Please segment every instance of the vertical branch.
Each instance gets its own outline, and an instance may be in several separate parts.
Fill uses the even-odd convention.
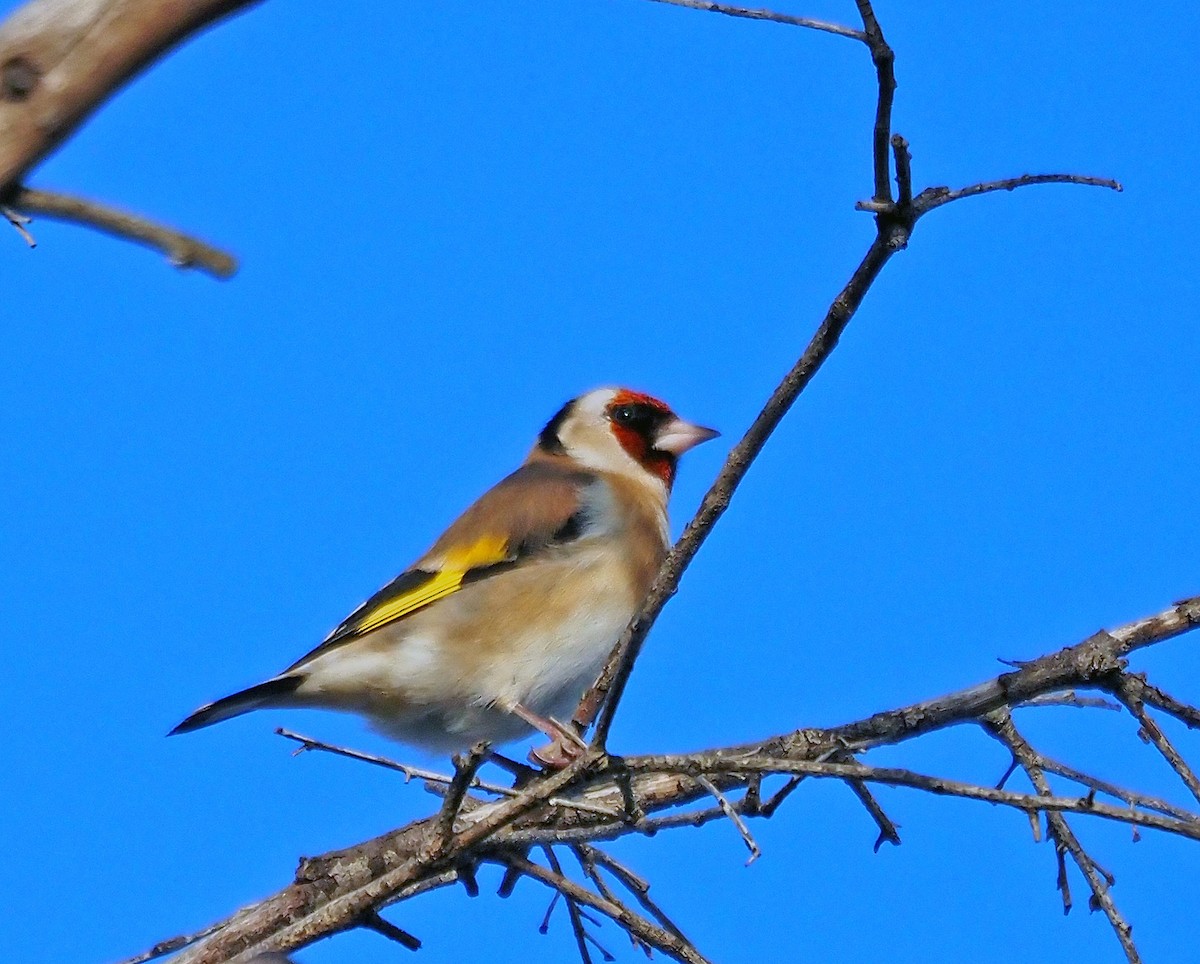
[[[660,571],[643,607],[627,628],[597,682],[576,711],[575,722],[586,727],[602,705],[593,740],[594,747],[604,746],[628,679],[648,633],[664,607],[677,590],[682,575],[728,505],[732,495],[776,427],[838,344],[841,335],[858,309],[870,287],[887,261],[905,245],[910,227],[897,221],[879,219],[879,232],[850,279],[836,298],[797,363],[780,383],[741,440],[730,453],[722,469]]]
[[[877,76],[878,94],[872,144],[874,179],[874,201],[880,204],[891,204],[889,145],[891,134],[891,117],[896,86],[894,71],[894,53],[887,43],[869,0],[855,0],[857,5]]]

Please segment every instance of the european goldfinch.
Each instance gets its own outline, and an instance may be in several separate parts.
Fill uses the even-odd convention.
[[[455,752],[482,741],[504,744],[539,729],[569,754],[561,723],[594,681],[616,641],[644,599],[669,547],[667,504],[680,455],[719,433],[681,420],[661,401],[629,389],[599,388],[569,402],[546,424],[524,464],[469,507],[421,558],[355,610],[319,646],[274,678],[199,708],[170,732],[185,733],[259,708],[316,707],[360,713],[386,735],[429,750]]]

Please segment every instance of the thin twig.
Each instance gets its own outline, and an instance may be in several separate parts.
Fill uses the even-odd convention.
[[[811,29],[857,40],[866,43],[866,37],[863,33],[852,28],[824,21],[780,13],[766,9],[754,9],[703,0],[653,0],[656,2],[734,17],[779,23]]]
[[[6,205],[0,205],[0,213],[21,236],[30,249],[37,248],[36,240],[26,227],[32,219],[14,210]]]
[[[152,222],[144,218],[89,199],[27,187],[17,187],[3,197],[5,204],[21,212],[85,226],[161,251],[175,267],[200,269],[217,278],[228,279],[236,273],[238,265],[234,256],[205,242],[172,228]]]
[[[879,831],[872,850],[877,853],[885,842],[898,847],[902,842],[895,824],[887,815],[864,782],[860,780],[846,780],[847,784],[863,804],[875,822]]]
[[[749,866],[761,856],[761,850],[745,822],[738,811],[712,781],[704,776],[698,776],[697,780],[717,801],[721,809],[738,831],[751,855],[745,865]]]
[[[564,898],[570,898],[605,915],[645,943],[685,964],[710,964],[694,945],[635,913],[628,908],[611,902],[564,876],[517,855],[505,853],[498,853],[490,858],[515,867],[524,874],[561,893]]]
[[[1102,697],[1081,695],[1072,690],[1061,693],[1048,693],[1020,703],[1015,705],[1012,709],[1018,709],[1042,707],[1058,707],[1093,708],[1119,712],[1122,709],[1120,705]]]
[[[1167,736],[1147,712],[1142,701],[1142,691],[1137,682],[1125,674],[1121,674],[1119,682],[1115,685],[1113,692],[1140,724],[1141,731],[1168,763],[1196,799],[1200,803],[1200,781]]]
[[[1066,912],[1071,909],[1071,899],[1064,858],[1064,851],[1070,855],[1083,874],[1093,892],[1093,905],[1103,910],[1113,929],[1130,964],[1139,964],[1140,956],[1132,938],[1132,929],[1112,900],[1111,888],[1115,881],[1111,874],[1098,864],[1082,846],[1062,813],[1046,811],[1046,818],[1050,834],[1055,843],[1058,866],[1057,879]],[[1016,729],[1008,711],[998,711],[989,715],[982,721],[985,729],[1003,743],[1019,761],[1040,797],[1051,798],[1052,791],[1042,769],[1040,756]],[[1093,806],[1090,798],[1086,803]]]
[[[897,190],[897,206],[903,210],[912,204],[913,196],[911,165],[911,156],[907,140],[899,134],[895,134],[890,138],[895,162]]]
[[[820,778],[846,779],[851,778],[887,785],[909,787],[940,795],[959,797],[1003,805],[1024,811],[1071,812],[1088,814],[1116,822],[1148,827],[1200,841],[1200,815],[1193,814],[1185,819],[1172,818],[1159,813],[1145,812],[1075,797],[1033,795],[996,789],[903,769],[828,762],[820,763],[759,755],[740,755],[728,758],[710,754],[627,757],[626,764],[636,773],[677,773],[695,777],[701,773],[711,778],[719,774],[747,774],[752,772],[801,775]]]
[[[476,745],[466,754],[455,759],[455,773],[448,786],[446,797],[438,817],[438,838],[440,847],[448,848],[454,836],[454,822],[459,813],[470,785],[475,778],[478,769],[487,757],[489,746],[485,741]]]
[[[583,964],[593,964],[588,947],[589,940],[600,951],[605,961],[614,961],[614,956],[587,932],[578,902],[573,897],[563,894],[578,952]],[[566,879],[556,855],[550,846],[544,846],[542,850],[554,874],[561,878]]]
[[[1124,686],[1128,692],[1142,702],[1148,704],[1177,719],[1191,729],[1200,728],[1200,709],[1181,702],[1148,682],[1142,673],[1125,673]]]
[[[216,932],[224,926],[224,922],[218,922],[203,929],[190,934],[177,936],[157,943],[146,951],[122,961],[118,964],[142,964],[173,953],[194,943]]]
[[[873,140],[874,202],[890,205],[891,200],[889,143],[891,139],[891,119],[896,83],[894,72],[894,52],[885,40],[882,30],[869,0],[855,0],[864,28],[865,38],[876,70],[877,88],[876,116],[873,131]]]
[[[298,754],[307,751],[322,751],[395,771],[404,775],[406,782],[416,779],[433,784],[450,785],[453,776],[395,761],[388,758],[332,744],[282,728],[276,728],[275,734],[302,744],[294,753]],[[547,801],[551,806],[568,808],[613,819],[618,816],[611,809],[580,801],[556,796]],[[475,776],[468,787],[508,798],[516,798],[522,796],[523,788],[515,788],[484,781]],[[494,760],[494,754],[487,759]]]
[[[1164,800],[1137,792],[1078,770],[1043,754],[1039,754],[1042,769],[1083,785],[1092,790],[1112,796],[1130,805],[1156,811],[1183,820],[1192,819],[1192,814],[1185,809],[1174,805]]]
[[[925,189],[914,201],[914,205],[924,214],[953,201],[999,191],[1012,191],[1018,188],[1035,185],[1058,183],[1102,187],[1119,192],[1123,191],[1122,184],[1114,179],[1066,173],[1050,173],[1046,174],[1029,174],[987,182],[981,182],[954,190],[942,187]]]
[[[416,951],[421,948],[422,942],[414,936],[381,916],[378,912],[373,910],[364,915],[359,921],[360,925],[381,935],[411,951]]]
[[[794,792],[803,780],[801,776],[792,776],[786,782],[783,787],[771,796],[760,808],[761,815],[765,818],[772,817],[781,804]]]
[[[593,866],[597,865],[601,866],[618,880],[634,895],[644,909],[650,913],[661,925],[682,941],[694,946],[693,942],[686,936],[678,926],[649,895],[650,883],[601,849],[585,844],[579,844],[573,848],[581,862],[585,860]]]

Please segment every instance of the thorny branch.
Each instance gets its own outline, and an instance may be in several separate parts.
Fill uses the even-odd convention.
[[[1200,815],[1040,757],[1016,730],[1011,709],[1078,689],[1099,689],[1117,696],[1193,793],[1197,778],[1149,715],[1148,706],[1197,726],[1200,711],[1126,672],[1128,654],[1200,625],[1200,597],[1042,657],[975,687],[831,728],[797,730],[751,744],[683,755],[616,758],[606,752],[611,725],[645,637],[768,438],[831,353],[884,265],[907,245],[919,218],[954,200],[1038,184],[1067,183],[1121,188],[1114,180],[1064,173],[1026,175],[957,188],[930,187],[915,193],[908,142],[891,128],[896,61],[869,0],[855,0],[862,28],[702,0],[657,0],[675,6],[817,30],[864,43],[873,61],[877,94],[871,141],[871,197],[856,206],[875,215],[875,237],[801,355],[732,452],[695,516],[667,560],[643,609],[627,629],[596,686],[575,717],[583,729],[596,720],[591,749],[561,772],[539,775],[518,790],[476,780],[474,756],[446,778],[390,764],[446,790],[439,813],[343,851],[303,861],[290,887],[200,932],[162,942],[129,962],[143,962],[180,950],[178,964],[212,964],[245,955],[291,950],[351,927],[370,927],[412,948],[420,942],[378,915],[380,909],[461,880],[469,884],[478,861],[492,861],[548,885],[567,900],[577,924],[585,906],[616,921],[637,941],[684,962],[705,959],[647,896],[648,885],[593,845],[597,842],[727,818],[735,822],[755,851],[745,820],[770,817],[806,778],[840,779],[852,787],[875,817],[883,838],[895,838],[895,827],[866,789],[873,782],[1010,806],[1036,818],[1044,814],[1059,851],[1064,900],[1068,894],[1063,854],[1070,854],[1117,931],[1129,960],[1137,960],[1129,929],[1110,898],[1111,876],[1083,850],[1063,814],[1091,815],[1200,840]],[[0,25],[0,198],[6,219],[28,237],[23,210],[82,221],[162,249],[175,260],[221,273],[224,255],[180,234],[84,202],[41,194],[21,186],[28,172],[130,78],[180,41],[254,0],[92,0],[33,0]],[[861,763],[857,758],[874,747],[904,742],[965,721],[991,726],[1035,786],[1031,794]],[[552,849],[563,844],[573,848],[594,891],[563,874]],[[629,888],[653,922],[625,905],[602,880],[601,866]],[[1057,773],[1089,788],[1084,798],[1053,794],[1044,773]],[[762,801],[762,780],[773,773],[790,776],[783,788]],[[526,856],[533,847],[545,847],[553,863],[549,870]],[[306,748],[353,753],[290,734]],[[470,789],[495,793],[497,801],[474,796]]]

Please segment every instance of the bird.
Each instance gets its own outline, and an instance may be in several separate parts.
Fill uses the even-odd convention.
[[[562,767],[581,752],[579,737],[564,724],[644,600],[669,548],[668,501],[681,455],[720,433],[683,420],[662,400],[629,388],[605,387],[590,391],[564,404],[541,431],[524,462],[465,510],[421,557],[353,611],[317,647],[271,679],[202,706],[171,730],[169,735],[190,732],[256,710],[270,708],[323,708],[359,714],[383,735],[432,753],[459,752],[482,742],[504,745],[540,730],[552,743],[531,753],[532,762]]]

